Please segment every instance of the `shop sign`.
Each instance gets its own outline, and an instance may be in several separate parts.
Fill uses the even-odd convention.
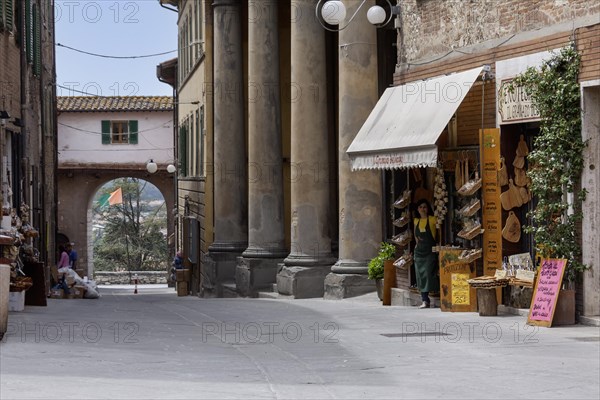
[[[440,307],[442,311],[463,312],[472,312],[477,311],[476,290],[469,285],[467,280],[476,277],[476,269],[474,263],[465,263],[459,260],[458,258],[462,250],[457,248],[439,247],[440,289]]]
[[[509,85],[512,80],[510,79],[501,81],[498,97],[498,109],[501,119],[501,123],[513,123],[531,121],[540,121],[540,114],[538,109],[532,101],[530,96],[523,87],[515,87],[513,91],[509,91]]]
[[[500,161],[500,130],[495,128],[480,130],[482,177],[482,226],[484,229],[482,245],[484,264],[484,275],[494,276],[496,270],[502,269],[502,208],[500,199],[501,189],[498,183],[498,172]]]
[[[542,259],[537,278],[533,294],[528,320],[528,324],[549,327],[551,326],[558,298],[567,261],[566,259]]]

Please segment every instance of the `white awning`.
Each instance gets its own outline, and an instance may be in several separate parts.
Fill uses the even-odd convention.
[[[364,124],[347,150],[352,163],[352,170],[373,169],[385,169],[436,166],[437,160],[437,140],[467,94],[484,67],[479,67],[470,70],[427,80],[414,82],[386,89]]]

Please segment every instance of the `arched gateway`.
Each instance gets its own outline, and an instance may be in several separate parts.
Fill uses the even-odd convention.
[[[173,210],[175,206],[174,175],[167,172],[167,164],[176,164],[173,146],[173,127],[172,98],[166,96],[158,97],[141,96],[137,97],[58,97],[58,162],[57,183],[58,191],[57,222],[58,232],[75,242],[79,257],[79,266],[89,277],[93,273],[91,229],[93,198],[102,185],[115,179],[129,177],[148,181],[159,189],[164,198],[167,210]],[[167,212],[167,237],[171,238],[174,231],[172,212]],[[157,164],[159,170],[150,174],[146,167],[151,160]],[[175,253],[169,240],[170,255]]]

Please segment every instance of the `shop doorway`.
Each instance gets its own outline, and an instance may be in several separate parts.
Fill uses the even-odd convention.
[[[523,147],[523,142],[527,146],[528,152],[532,150],[535,137],[539,134],[539,123],[533,122],[531,123],[526,123],[506,125],[501,126],[501,155],[505,161],[508,177],[518,189],[524,188],[529,191],[527,184],[523,185],[522,178],[518,177],[522,170],[526,173],[529,167],[526,156],[522,161],[517,154],[519,146]],[[524,253],[530,253],[533,261],[535,256],[535,245],[532,233],[528,234],[522,231],[520,240],[516,242],[512,242],[507,240],[503,240],[503,256]],[[531,200],[520,206],[509,210],[503,208],[502,213],[502,222],[504,227],[507,221],[511,210],[519,220],[521,227],[532,225],[532,221],[528,214],[535,206],[536,199],[531,197]],[[508,190],[510,186],[506,185],[502,187],[502,192]],[[522,165],[521,169],[518,165]]]

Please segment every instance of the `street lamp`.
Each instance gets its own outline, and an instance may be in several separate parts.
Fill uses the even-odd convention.
[[[158,168],[157,164],[152,160],[154,159],[150,159],[150,161],[146,164],[146,168],[148,172],[152,174],[156,172],[157,172]]]
[[[155,163],[153,159],[151,159],[147,162],[146,166],[146,170],[151,174],[156,173],[158,170],[158,166],[156,162]],[[177,168],[174,164],[171,164],[167,165],[166,169],[168,173],[172,173],[176,172]]]
[[[345,20],[347,12],[346,7],[341,0],[318,0],[315,10],[317,19],[323,28],[329,31],[338,32],[348,27],[367,0],[363,0],[349,20],[345,26],[338,26]],[[391,5],[390,0],[386,0],[390,10],[388,17],[386,10],[379,5],[371,6],[367,12],[367,18],[369,22],[378,28],[386,26],[394,16],[400,15],[400,7]],[[338,25],[337,29],[329,27]]]

